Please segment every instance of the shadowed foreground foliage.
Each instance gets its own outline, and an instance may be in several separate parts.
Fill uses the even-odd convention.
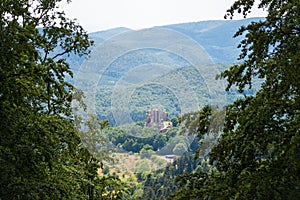
[[[0,128],[1,132],[0,149],[0,199],[93,199],[97,198],[108,199],[121,199],[126,192],[125,185],[116,177],[98,177],[97,170],[101,165],[82,145],[72,116],[71,101],[74,90],[73,86],[64,79],[73,75],[64,57],[73,54],[83,56],[89,53],[88,49],[92,43],[83,29],[73,21],[68,19],[63,12],[57,8],[61,0],[5,0],[0,2],[0,53],[1,57],[0,62]],[[101,127],[95,123],[96,132],[100,131]]]
[[[268,10],[268,15],[265,20],[253,23],[245,27],[241,27],[236,36],[245,34],[246,38],[240,43],[241,52],[240,59],[244,63],[233,66],[220,75],[228,81],[228,89],[235,84],[241,92],[251,87],[253,78],[258,78],[263,81],[260,89],[255,96],[246,95],[243,99],[238,100],[227,107],[223,134],[219,142],[210,153],[210,160],[211,168],[209,172],[200,171],[178,177],[180,189],[169,198],[183,199],[300,199],[300,182],[299,178],[300,160],[300,137],[299,133],[300,127],[300,47],[299,35],[300,31],[300,2],[296,0],[277,1],[273,0],[260,1],[259,7]],[[253,6],[254,1],[246,1],[238,0],[233,5],[226,16],[232,17],[236,11],[246,16]]]

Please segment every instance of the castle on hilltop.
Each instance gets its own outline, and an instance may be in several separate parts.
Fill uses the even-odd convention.
[[[146,119],[145,126],[148,127],[153,127],[157,129],[161,132],[164,132],[171,128],[172,128],[172,123],[168,121],[168,113],[160,110],[161,109],[155,108],[153,108],[147,111],[146,112]]]

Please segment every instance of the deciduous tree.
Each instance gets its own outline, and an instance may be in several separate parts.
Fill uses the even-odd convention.
[[[85,198],[81,192],[79,182],[73,179],[73,173],[68,167],[68,163],[72,163],[80,141],[73,124],[71,105],[73,86],[65,80],[67,76],[72,76],[69,66],[64,57],[74,53],[80,56],[88,54],[88,49],[91,44],[86,33],[81,26],[66,17],[64,13],[58,7],[60,0],[5,0],[0,2],[0,56],[0,115],[1,121],[0,128],[1,132],[0,149],[0,183],[1,187],[0,194],[0,199],[70,199]]]
[[[300,148],[300,72],[300,2],[296,0],[284,0],[280,1],[272,0],[251,1],[237,0],[228,11],[227,17],[233,17],[236,12],[241,13],[246,17],[253,7],[255,2],[259,2],[259,8],[267,10],[267,17],[259,22],[254,22],[246,27],[241,27],[235,36],[245,35],[239,46],[241,50],[240,59],[242,63],[233,66],[220,75],[228,81],[227,90],[235,84],[241,92],[252,86],[253,81],[258,79],[262,80],[261,89],[253,96],[247,95],[242,99],[236,101],[227,107],[227,113],[222,137],[219,142],[210,153],[210,162],[213,167],[210,173],[204,175],[198,174],[200,187],[194,187],[198,199],[300,199],[300,158],[299,154]],[[186,187],[193,191],[191,185],[185,185],[183,191],[186,191]]]

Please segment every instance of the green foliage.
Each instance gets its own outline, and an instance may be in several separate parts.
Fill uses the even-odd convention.
[[[205,106],[199,111],[187,113],[181,116],[179,120],[181,124],[179,133],[184,134],[195,135],[199,138],[194,140],[190,146],[192,152],[196,152],[196,157],[202,157],[200,158],[206,157],[211,149],[217,142],[220,136],[221,131],[224,123],[226,110],[224,109],[220,109],[216,106]]]
[[[153,147],[148,144],[144,145],[142,149],[140,151],[140,155],[142,159],[146,158],[150,158],[152,153],[153,153]]]
[[[173,150],[173,153],[176,155],[181,155],[189,150],[188,149],[188,148],[186,144],[182,143],[177,143],[179,144],[176,144]]]
[[[182,156],[176,159],[173,163],[169,164],[166,168],[158,170],[154,172],[147,175],[146,179],[143,184],[143,188],[144,188],[142,197],[137,199],[164,199],[172,193],[177,189],[177,184],[175,180],[176,177],[181,174],[185,173],[189,173],[196,169],[197,164],[199,160],[195,160],[193,155],[191,153],[189,154],[185,154]]]
[[[57,8],[61,0],[45,0],[41,1],[31,0],[9,0],[0,2],[0,57],[0,115],[1,123],[0,128],[1,132],[0,149],[0,199],[87,199],[102,198],[103,192],[107,186],[112,187],[115,194],[108,199],[118,199],[125,198],[123,194],[126,190],[126,185],[116,178],[108,177],[99,177],[97,171],[102,165],[95,157],[82,146],[72,113],[71,104],[72,97],[80,96],[80,92],[75,92],[73,86],[64,79],[68,77],[73,77],[65,58],[71,55],[83,56],[89,53],[88,49],[92,44],[82,27],[66,17],[64,13]],[[95,119],[91,119],[89,135],[95,134],[105,127],[106,123],[94,126]],[[108,195],[114,193],[105,191]]]
[[[109,166],[105,166],[102,171],[104,175],[108,174],[109,172]]]
[[[98,183],[97,184],[98,187],[96,191],[98,191],[100,195],[97,197],[92,198],[94,199],[113,200],[130,199],[130,196],[129,185],[125,183],[116,176],[105,176],[100,178]]]
[[[128,124],[118,127],[113,127],[105,131],[105,135],[110,142],[117,147],[121,148],[126,151],[135,153],[139,153],[142,149],[149,150],[150,147],[154,151],[163,148],[167,144],[170,139],[176,135],[176,131],[175,129],[165,133],[157,133],[154,129],[146,127],[141,127],[135,124]]]
[[[130,116],[133,121],[136,122],[145,120],[146,116],[146,111],[150,109],[155,106],[163,107],[166,112],[168,112],[170,119],[173,119],[172,123],[176,126],[177,125],[176,118],[181,115],[182,110],[181,110],[179,101],[178,96],[183,96],[187,99],[192,98],[183,94],[186,90],[181,91],[182,94],[177,93],[175,96],[172,91],[164,86],[156,84],[144,84],[137,88],[131,96],[128,107]],[[156,78],[153,82],[157,81],[159,84],[161,80],[170,80],[174,81],[182,79],[187,80],[185,84],[180,86],[182,88],[189,88],[195,93],[198,100],[197,105],[204,106],[205,102],[209,102],[209,92],[206,85],[204,80],[199,71],[194,67],[189,66],[185,66],[180,68],[175,69],[169,73],[160,76]],[[101,88],[97,91],[96,98],[96,108],[100,119],[108,119],[113,127],[114,125],[114,119],[112,115],[111,108],[112,104],[111,103],[112,87],[108,81],[102,83]],[[236,97],[236,92],[232,92],[230,100]],[[119,95],[118,97],[120,102],[123,101],[124,95]],[[223,69],[229,66],[219,66]],[[119,71],[118,67],[116,70]]]
[[[258,77],[262,83],[261,88],[254,96],[245,94],[244,98],[236,101],[227,107],[226,116],[222,137],[210,153],[210,162],[212,166],[209,172],[200,172],[185,176],[180,179],[181,189],[174,195],[175,199],[186,199],[185,194],[197,199],[299,199],[300,179],[299,175],[300,163],[299,155],[300,105],[299,57],[300,51],[299,28],[300,1],[290,0],[278,1],[269,0],[260,2],[259,7],[267,9],[268,15],[264,21],[255,22],[245,27],[241,27],[236,36],[245,34],[245,39],[241,41],[242,52],[240,58],[244,63],[232,66],[229,70],[224,71],[221,76],[227,79],[228,83],[227,91],[235,84],[241,92],[252,87],[253,80]],[[241,12],[246,16],[254,5],[254,1],[247,1],[237,0],[228,12],[228,16],[233,16],[235,11]]]
[[[73,174],[65,168],[75,156],[75,150],[80,141],[72,123],[71,110],[70,106],[73,86],[64,81],[65,77],[72,74],[67,63],[60,56],[71,53],[83,55],[88,53],[87,49],[91,43],[87,38],[86,34],[81,27],[65,17],[63,12],[56,11],[57,1],[51,0],[43,1],[2,1],[0,5],[0,41],[1,45],[0,52],[1,57],[0,64],[0,81],[1,138],[0,147],[0,158],[1,188],[0,195],[2,199],[46,199],[81,198],[83,193],[73,193],[81,190],[75,180],[67,178]],[[60,52],[56,54],[51,53],[59,47]]]

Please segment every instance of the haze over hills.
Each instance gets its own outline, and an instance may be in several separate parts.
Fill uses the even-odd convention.
[[[94,32],[93,32],[88,35],[92,38],[91,39],[97,42],[102,42],[118,34],[120,34],[128,31],[132,31],[131,29],[123,27],[117,27],[119,28],[115,28],[102,31]]]
[[[176,31],[189,37],[194,40],[206,50],[213,59],[214,63],[227,63],[231,64],[237,62],[237,58],[239,54],[239,49],[236,48],[241,38],[233,38],[233,36],[238,29],[242,26],[250,23],[253,21],[257,21],[264,18],[246,18],[248,19],[236,20],[219,20],[203,21],[187,23],[175,24],[163,26],[153,27],[154,28],[164,28]],[[91,39],[95,41],[95,45],[97,46],[101,44],[105,41],[112,38],[117,35],[130,31],[135,32],[135,31],[128,28],[122,27],[91,33],[89,35]],[[83,59],[75,59],[72,55],[69,61],[72,63],[71,68],[76,71],[79,68],[83,61]]]
[[[247,25],[253,21],[257,21],[264,18],[248,18],[241,20],[216,20],[193,22],[189,23],[175,24],[163,26],[153,27],[154,28],[163,28],[170,29],[174,30],[191,38],[198,42],[214,59],[214,63],[231,63],[236,62],[236,59],[240,51],[236,48],[241,38],[233,38],[233,36],[239,27]],[[124,28],[109,29],[111,30],[102,31],[90,34],[91,39],[98,41],[102,40],[103,41],[116,35],[129,31],[135,31],[130,29]]]
[[[231,102],[236,98],[235,94],[225,94],[223,85],[214,91],[215,77],[221,71],[227,68],[232,64],[237,62],[240,51],[237,47],[242,37],[233,38],[234,33],[241,27],[263,18],[252,18],[241,20],[225,20],[205,21],[162,26],[139,30],[131,30],[127,28],[117,28],[88,34],[95,43],[90,58],[86,60],[70,58],[71,68],[78,75],[76,80],[82,84],[78,88],[89,92],[96,102],[95,108],[100,119],[109,119],[113,125],[116,121],[116,113],[120,114],[119,119],[125,123],[131,123],[126,118],[126,116],[134,121],[143,121],[145,111],[156,105],[162,107],[174,117],[186,112],[194,111],[216,98],[220,99],[227,95],[227,103]],[[211,66],[204,70],[196,67]],[[121,109],[123,114],[118,113]]]

